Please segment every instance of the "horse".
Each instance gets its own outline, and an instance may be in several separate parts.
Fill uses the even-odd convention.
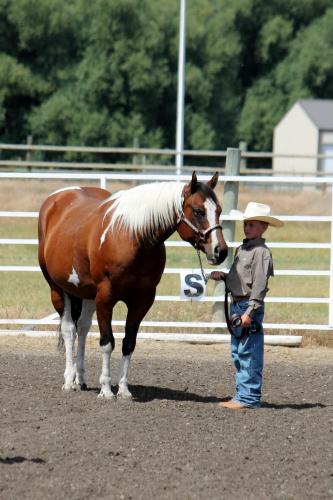
[[[207,261],[213,265],[218,265],[226,258],[228,250],[219,221],[221,208],[214,191],[218,178],[218,172],[206,183],[200,183],[194,171],[188,185],[177,182],[159,182],[141,185],[112,194],[104,189],[92,187],[74,187],[59,189],[48,196],[41,206],[38,223],[38,255],[40,268],[50,288],[51,300],[60,317],[60,338],[65,345],[66,360],[63,390],[77,389],[87,390],[84,362],[86,338],[92,322],[92,315],[96,312],[100,335],[99,343],[102,356],[101,388],[98,397],[110,399],[115,397],[131,398],[127,380],[130,361],[135,348],[138,330],[141,322],[154,302],[157,286],[160,281],[166,263],[165,240],[176,230],[182,239],[206,254]],[[127,313],[118,380],[118,391],[116,397],[111,389],[111,354],[116,344],[112,331],[112,313],[115,305],[119,300],[127,305]],[[78,340],[75,364],[73,348],[76,336]]]

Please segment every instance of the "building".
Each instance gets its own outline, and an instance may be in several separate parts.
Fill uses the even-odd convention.
[[[283,173],[316,174],[318,171],[333,174],[333,100],[315,99],[298,100],[283,117],[276,126],[274,130],[273,145],[273,151],[274,155],[299,155],[304,157],[273,157],[273,169],[275,173]],[[331,155],[332,158],[319,159],[313,156],[320,154]],[[305,158],[307,155],[312,157]]]

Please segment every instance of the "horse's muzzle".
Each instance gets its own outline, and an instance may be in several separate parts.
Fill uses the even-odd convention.
[[[217,265],[222,263],[226,258],[228,254],[228,248],[226,247],[221,247],[220,245],[216,245],[212,254],[210,251],[206,251],[206,253],[207,261],[212,265]]]

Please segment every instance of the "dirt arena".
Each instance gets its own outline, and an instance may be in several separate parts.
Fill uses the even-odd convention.
[[[328,348],[297,348],[266,347],[265,379],[262,409],[235,412],[219,409],[215,403],[233,394],[234,376],[227,345],[197,345],[142,341],[138,343],[130,371],[130,386],[135,400],[131,402],[120,401],[112,402],[97,399],[101,362],[96,339],[89,339],[87,358],[87,372],[88,392],[61,392],[64,358],[55,349],[55,339],[0,337],[1,428],[0,471],[0,499],[19,499],[182,499],[324,499],[333,497],[333,350]],[[120,343],[118,339],[113,366],[115,375],[120,360]]]

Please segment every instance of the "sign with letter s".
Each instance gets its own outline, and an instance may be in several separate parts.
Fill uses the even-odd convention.
[[[182,299],[191,300],[201,300],[205,297],[206,285],[199,269],[198,270],[184,271],[180,272],[180,285],[181,291],[180,295]]]

